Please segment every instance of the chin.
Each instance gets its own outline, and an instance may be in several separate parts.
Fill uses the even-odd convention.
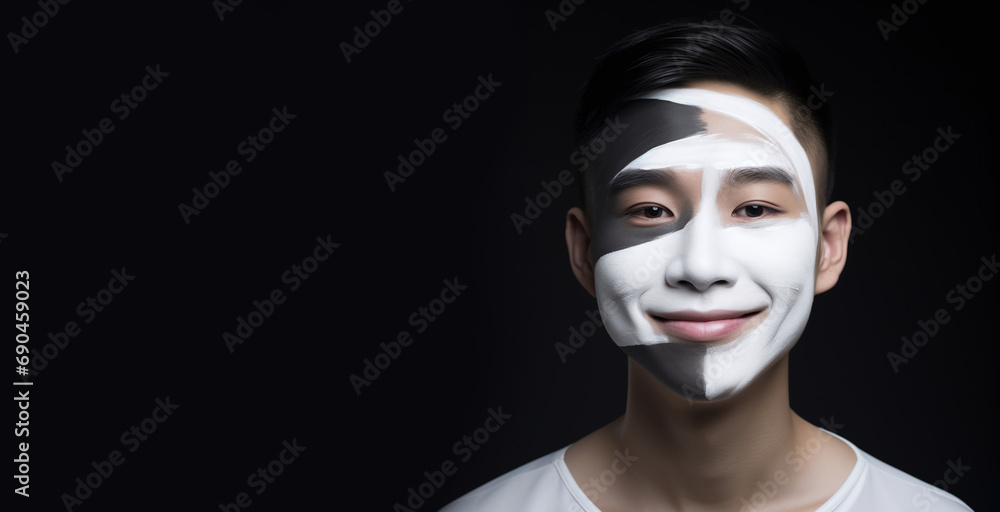
[[[715,379],[707,378],[705,369],[708,362],[707,353],[700,356],[689,354],[681,354],[672,349],[680,348],[680,344],[658,344],[656,345],[636,345],[621,348],[627,355],[634,360],[668,389],[689,401],[707,402],[720,401],[735,396],[746,388],[756,376],[748,378],[737,378]],[[670,359],[670,364],[663,364],[666,357]]]
[[[691,402],[716,402],[735,397],[745,390],[793,347],[799,336],[775,339],[773,330],[760,327],[724,344],[684,343],[671,342],[640,345],[621,346],[622,350],[667,388]]]

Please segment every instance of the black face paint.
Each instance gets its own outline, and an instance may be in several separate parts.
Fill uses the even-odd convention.
[[[637,177],[625,178],[612,183],[612,179],[628,164],[655,147],[706,132],[701,108],[660,100],[640,99],[627,102],[616,114],[627,128],[601,153],[587,172],[592,174],[588,181],[591,188],[587,191],[592,210],[590,217],[593,224],[592,243],[592,257],[595,261],[605,254],[642,243],[654,238],[682,229],[693,216],[694,205],[685,203],[674,221],[651,227],[638,228],[622,222],[621,212],[617,212],[613,194],[627,185],[629,180]]]
[[[706,383],[700,372],[708,350],[707,346],[688,345],[681,350],[674,346],[662,344],[621,346],[626,355],[636,361],[659,381],[665,383],[673,389],[681,388],[684,396],[690,400],[704,400],[706,396]]]

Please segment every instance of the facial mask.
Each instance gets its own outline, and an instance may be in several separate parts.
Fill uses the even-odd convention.
[[[769,109],[747,98],[703,89],[669,89],[626,103],[620,112],[621,121],[629,126],[596,162],[590,199],[597,296],[602,317],[611,337],[622,349],[671,390],[691,400],[720,400],[739,393],[795,344],[805,327],[814,294],[816,250],[819,236],[813,175],[806,153],[788,127]]]

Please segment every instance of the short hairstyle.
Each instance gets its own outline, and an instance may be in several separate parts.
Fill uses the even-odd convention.
[[[600,59],[584,90],[576,115],[576,145],[588,145],[599,136],[606,119],[614,115],[626,100],[661,89],[683,87],[695,81],[710,80],[732,83],[785,105],[792,122],[791,130],[815,162],[816,197],[819,216],[831,197],[833,185],[833,122],[828,102],[818,109],[811,108],[807,102],[818,84],[810,75],[803,58],[791,45],[771,34],[757,28],[688,19],[681,19],[638,31],[617,42]],[[589,204],[588,191],[594,189],[588,173],[584,172],[584,204]]]

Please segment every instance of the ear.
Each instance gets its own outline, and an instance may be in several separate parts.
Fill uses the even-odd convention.
[[[589,224],[583,210],[577,207],[573,207],[567,213],[565,233],[571,267],[577,279],[590,294],[596,297],[596,291],[594,273],[594,267],[590,253],[591,241]]]
[[[815,294],[822,293],[832,288],[837,282],[846,262],[850,234],[852,226],[851,215],[848,205],[842,201],[836,201],[827,206],[824,213],[820,236],[820,244],[815,287]]]

